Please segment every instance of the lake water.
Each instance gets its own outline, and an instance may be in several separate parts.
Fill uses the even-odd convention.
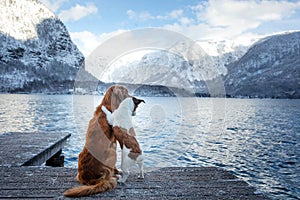
[[[145,167],[190,166],[217,166],[231,171],[236,175],[273,199],[299,199],[300,193],[300,100],[243,99],[199,98],[167,98],[149,97],[143,99],[147,102],[138,108],[137,115],[133,119],[138,139],[145,155]],[[73,134],[64,150],[66,167],[77,167],[77,157],[85,142],[85,132],[89,121],[96,107],[103,97],[95,96],[63,95],[52,96],[48,95],[34,95],[0,94],[0,133],[11,132],[42,132],[46,131],[61,132],[69,132]]]

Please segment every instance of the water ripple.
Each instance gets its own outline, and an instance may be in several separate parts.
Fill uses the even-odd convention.
[[[184,166],[216,166],[229,170],[274,199],[297,199],[300,195],[300,157],[299,153],[300,137],[300,100],[238,99],[180,98],[145,98],[147,103],[142,105],[137,112],[137,116],[133,118],[138,139],[145,155],[145,166],[151,167]],[[60,131],[73,133],[64,150],[65,158],[66,167],[77,167],[77,158],[84,145],[87,126],[96,106],[100,103],[102,97],[90,96],[70,96],[60,95],[56,96],[32,95],[1,95],[0,102],[0,132],[21,132],[26,131],[31,132]]]

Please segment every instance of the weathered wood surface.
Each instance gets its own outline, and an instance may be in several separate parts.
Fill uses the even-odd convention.
[[[269,199],[256,191],[254,188],[249,186],[246,182],[242,181],[227,171],[213,167],[194,167],[190,168],[170,167],[172,168],[151,169],[146,169],[145,179],[138,179],[135,173],[131,174],[128,179],[126,184],[118,184],[116,189],[100,194],[80,199],[244,199]],[[0,187],[0,199],[53,199],[64,199],[63,192],[68,189],[80,185],[75,180],[77,170],[68,168],[32,167],[0,167],[1,180]]]
[[[47,132],[45,133],[6,133],[0,135],[0,166],[27,166],[40,165],[46,162],[50,158],[62,149],[66,142],[68,137],[72,135],[69,133],[61,133]]]
[[[70,134],[66,133],[7,133],[0,136],[0,199],[64,199],[63,192],[67,189],[81,185],[75,181],[77,170],[68,168],[34,167],[28,167],[28,165],[40,165],[62,149],[66,141]],[[189,199],[269,199],[261,194],[257,193],[255,189],[228,172],[219,168],[211,167],[196,167],[190,168],[170,167],[172,168],[150,169],[146,169],[145,180],[138,179],[136,173],[131,174],[126,184],[118,184],[116,189],[104,193],[82,198],[85,199]]]

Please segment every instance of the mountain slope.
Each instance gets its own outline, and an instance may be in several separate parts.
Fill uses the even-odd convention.
[[[228,73],[225,79],[226,92],[231,96],[271,97],[278,98],[300,98],[300,32],[291,32],[293,33],[280,34],[267,37],[259,41],[251,47],[245,55],[237,61],[228,65]]]
[[[60,91],[67,91],[73,87],[77,72],[83,64],[84,58],[82,54],[73,43],[65,26],[47,7],[35,0],[24,0],[20,1],[14,0],[2,0],[0,3],[0,68],[0,92],[27,92]]]
[[[239,96],[269,98],[300,98],[300,32],[288,32],[286,33],[269,36],[261,39],[249,47],[235,45],[229,41],[205,41],[197,42],[202,48],[186,53],[190,50],[187,44],[183,44],[175,45],[176,52],[184,52],[184,56],[171,53],[172,48],[165,51],[159,51],[147,52],[141,59],[131,63],[123,61],[111,66],[106,72],[106,82],[118,82],[157,85],[161,85],[171,87],[185,88],[194,93],[209,94],[215,93],[216,96],[225,93],[234,97]],[[193,59],[186,60],[186,57]]]
[[[189,90],[193,90],[194,93],[209,93],[208,85],[208,81],[218,78],[221,75],[227,73],[226,65],[238,59],[246,52],[247,48],[243,46],[236,46],[229,41],[201,41],[201,42],[190,44],[187,42],[180,42],[166,50],[158,50],[146,51],[145,55],[135,61],[129,59],[126,63],[126,58],[118,60],[115,64],[113,64],[105,71],[104,82],[117,82],[143,84],[156,85],[162,85],[170,87],[184,88]],[[177,54],[172,52],[179,52],[182,54]]]

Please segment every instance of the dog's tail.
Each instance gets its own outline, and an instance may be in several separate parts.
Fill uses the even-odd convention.
[[[88,185],[86,185],[73,188],[68,190],[64,192],[64,195],[68,197],[77,197],[88,196],[94,194],[101,193],[115,188],[117,183],[116,178],[110,177],[107,181],[107,179],[100,180],[100,182],[95,185],[86,186]]]

